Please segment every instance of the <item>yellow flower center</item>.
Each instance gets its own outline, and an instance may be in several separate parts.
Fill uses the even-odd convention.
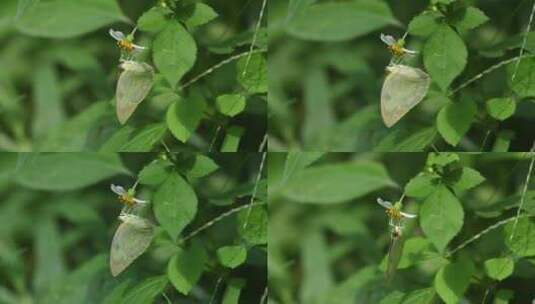
[[[127,205],[130,208],[134,206],[135,204],[133,197],[130,196],[126,193],[119,196],[119,201],[123,204]]]
[[[398,222],[401,220],[402,216],[400,210],[399,210],[395,208],[388,208],[387,210],[386,208],[386,213],[390,218],[396,222]]]
[[[120,49],[125,51],[128,52],[132,52],[134,49],[132,42],[126,39],[122,39],[122,40],[117,41],[117,45]]]
[[[397,43],[394,43],[388,47],[392,54],[398,57],[403,56],[405,52],[404,51],[402,47]]]

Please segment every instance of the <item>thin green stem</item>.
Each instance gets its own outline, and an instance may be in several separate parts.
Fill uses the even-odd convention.
[[[528,35],[530,31],[531,26],[535,12],[535,2],[534,0],[533,4],[529,19],[528,24],[524,33],[524,36],[522,45],[519,53],[518,60],[516,61],[512,77],[512,81],[514,81],[519,65],[523,55],[525,46],[527,42]]]
[[[265,161],[267,153],[268,152],[263,152],[262,157],[262,159],[259,168],[256,178],[255,184],[253,190],[253,192],[250,199],[249,208],[246,217],[243,227],[244,229],[247,227],[250,215],[251,214],[254,201],[257,191],[258,185],[260,181]]]
[[[267,0],[263,0],[261,9],[259,15],[259,16],[255,29],[253,36],[253,37],[249,50],[244,69],[242,75],[246,75],[247,70],[252,56],[252,52],[255,44],[256,44],[258,32],[260,28],[261,22],[263,18],[264,13],[266,6]]]
[[[527,191],[529,183],[533,168],[533,165],[535,161],[535,154],[533,155],[532,155],[528,171],[522,192],[520,204],[517,210],[516,217],[511,234],[510,239],[512,240],[514,236],[516,229],[521,210],[522,210],[525,200],[525,198]],[[529,150],[532,154],[535,148],[535,142],[534,142],[532,148]]]

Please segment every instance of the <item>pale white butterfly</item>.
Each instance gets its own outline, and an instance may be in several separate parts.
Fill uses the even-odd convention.
[[[381,112],[384,123],[387,127],[391,127],[397,122],[408,112],[420,102],[426,95],[431,81],[429,76],[423,71],[417,68],[399,64],[394,64],[387,67],[388,74],[383,84],[381,95]]]
[[[112,240],[110,256],[110,269],[113,276],[116,276],[126,269],[130,264],[142,254],[144,253],[149,246],[154,236],[153,224],[149,221],[139,216],[122,212],[119,218],[122,222],[118,228]]]
[[[150,91],[153,83],[154,71],[150,65],[131,60],[127,60],[122,62],[120,66],[123,70],[119,77],[116,90],[116,111],[118,119],[121,124],[125,123],[133,113],[139,104],[143,101]]]

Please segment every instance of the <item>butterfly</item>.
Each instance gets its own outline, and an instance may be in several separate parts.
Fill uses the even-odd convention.
[[[116,95],[116,111],[118,119],[121,124],[125,124],[140,103],[143,101],[150,91],[154,80],[154,69],[148,64],[130,60],[124,60],[120,65],[122,71],[117,82]]]

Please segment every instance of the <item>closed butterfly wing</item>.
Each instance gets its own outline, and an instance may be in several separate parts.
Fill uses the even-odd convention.
[[[121,124],[125,123],[133,113],[139,104],[143,101],[150,91],[153,83],[154,72],[152,67],[145,63],[140,63],[133,61],[128,61],[121,64],[123,71],[120,75],[117,85],[116,92],[116,110],[118,119]]]
[[[387,127],[391,127],[397,122],[408,112],[414,107],[426,96],[430,83],[430,78],[425,72],[419,69],[403,65],[395,65],[387,68],[389,72],[383,84],[381,95],[381,112],[384,123]]]
[[[154,231],[152,227],[143,229],[129,223],[121,223],[114,236],[112,241],[110,257],[110,269],[113,276],[116,276],[123,271],[148,248],[154,235]]]

